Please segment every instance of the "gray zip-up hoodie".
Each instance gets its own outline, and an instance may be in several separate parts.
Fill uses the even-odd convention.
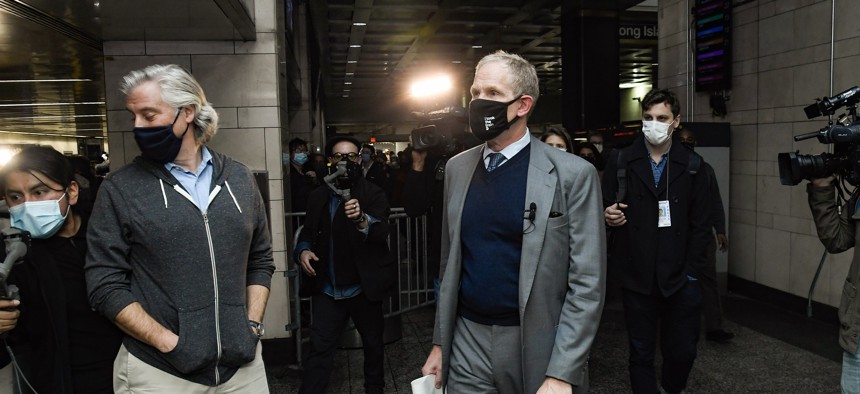
[[[101,185],[88,229],[88,251],[85,271],[91,306],[112,320],[129,304],[137,301],[158,323],[180,336],[175,349],[166,354],[127,335],[123,342],[130,353],[148,364],[171,374],[196,383],[215,386],[230,379],[239,367],[253,360],[258,339],[249,328],[245,288],[251,284],[269,287],[274,269],[270,235],[263,201],[251,172],[246,166],[211,150],[214,168],[207,213],[203,214],[177,180],[161,165],[139,157],[132,163],[110,174]]]

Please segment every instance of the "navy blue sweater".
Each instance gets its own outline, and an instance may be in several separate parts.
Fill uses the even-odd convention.
[[[524,211],[530,147],[526,146],[519,153],[492,172],[487,173],[483,161],[479,161],[464,203],[461,228],[463,268],[459,300],[459,314],[465,318],[480,324],[510,326],[519,325],[518,304],[518,285],[524,221]]]

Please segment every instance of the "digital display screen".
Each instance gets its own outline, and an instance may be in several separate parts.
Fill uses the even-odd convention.
[[[696,0],[693,10],[695,37],[695,83],[697,92],[725,90],[731,88],[731,70],[732,66],[731,51],[731,0]]]

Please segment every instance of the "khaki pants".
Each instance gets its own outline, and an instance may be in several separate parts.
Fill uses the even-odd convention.
[[[268,394],[269,390],[264,366],[261,354],[261,344],[258,343],[254,360],[240,368],[230,380],[216,387],[212,387],[191,382],[175,376],[151,366],[129,353],[122,345],[114,362],[114,393],[127,394],[149,393],[158,394],[166,393],[203,394],[239,393]]]
[[[0,393],[14,393],[13,389],[14,385],[13,374],[13,366],[10,362],[10,364],[0,370]]]

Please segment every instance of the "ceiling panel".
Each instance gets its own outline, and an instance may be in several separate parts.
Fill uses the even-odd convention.
[[[43,0],[29,2],[27,6],[39,7],[29,20],[0,10],[0,136],[4,133],[28,133],[88,136],[104,136],[104,94],[101,50],[91,47],[92,40],[98,40],[98,20],[94,4],[89,1],[71,1],[61,2]],[[84,42],[71,38],[49,27],[52,23],[59,30],[77,29],[72,23],[88,26],[77,30],[73,36],[87,38]]]

